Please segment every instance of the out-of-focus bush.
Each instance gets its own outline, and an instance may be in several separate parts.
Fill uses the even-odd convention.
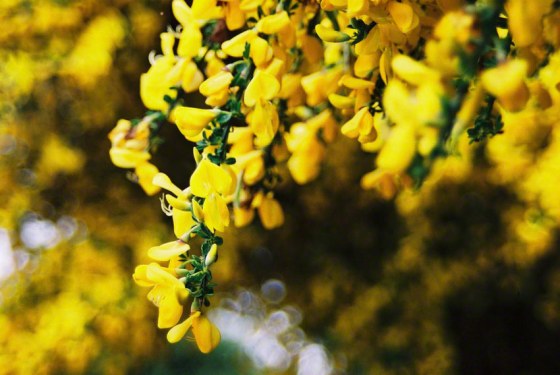
[[[558,129],[536,111],[524,111],[504,119],[505,131],[481,145],[468,145],[468,138],[460,140],[460,156],[438,161],[420,190],[403,192],[392,202],[383,201],[374,193],[359,189],[358,180],[372,167],[353,142],[340,138],[329,147],[324,170],[316,183],[298,188],[286,177],[275,195],[285,208],[285,227],[265,233],[258,224],[228,232],[214,274],[222,290],[233,290],[233,285],[256,286],[274,276],[285,281],[288,292],[287,302],[299,306],[304,317],[301,325],[312,339],[320,339],[331,352],[335,370],[352,374],[558,373],[560,365],[554,346],[560,336],[560,262],[557,239],[559,217],[557,192]],[[148,68],[147,53],[158,44],[158,35],[171,20],[169,3],[148,1],[11,1],[0,3],[0,59],[0,213],[0,333],[0,368],[7,373],[116,373],[139,372],[250,373],[251,367],[229,352],[227,344],[200,364],[194,351],[184,345],[170,351],[153,323],[156,312],[130,278],[135,264],[147,262],[145,250],[168,239],[172,229],[163,221],[157,200],[147,200],[139,188],[109,164],[107,134],[118,117],[130,118],[143,112],[138,90],[138,76]],[[179,131],[168,127],[162,131],[167,143],[158,152],[159,166],[183,187],[194,167]],[[551,65],[540,74],[553,87],[558,85],[558,55],[551,55]],[[266,314],[234,310],[244,319]],[[217,309],[231,314],[230,305]],[[284,372],[296,372],[295,363]],[[558,93],[551,99],[558,105]]]
[[[147,358],[157,351],[156,330],[147,323],[152,314],[130,283],[131,267],[140,250],[156,242],[167,229],[159,223],[158,208],[141,203],[124,176],[108,169],[106,130],[116,117],[138,109],[134,79],[145,66],[145,59],[156,33],[167,22],[160,13],[166,5],[146,2],[74,1],[5,1],[0,4],[0,19],[4,28],[0,38],[0,149],[0,198],[3,203],[0,209],[0,226],[3,240],[1,250],[0,364],[3,373],[123,373],[138,367],[141,358]],[[136,213],[133,217],[125,217],[130,208]]]

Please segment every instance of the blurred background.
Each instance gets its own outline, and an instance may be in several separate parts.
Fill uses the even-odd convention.
[[[201,355],[190,341],[171,346],[155,325],[157,310],[145,297],[147,291],[133,284],[131,276],[136,264],[147,262],[145,250],[172,238],[171,222],[162,214],[158,198],[148,198],[126,173],[110,164],[108,134],[119,118],[135,118],[145,113],[139,98],[139,76],[149,68],[148,53],[159,46],[159,34],[172,20],[169,1],[142,0],[3,0],[0,4],[0,250],[0,372],[8,374],[296,374],[560,374],[560,261],[557,222],[523,192],[517,180],[532,168],[530,163],[518,163],[516,158],[499,158],[495,155],[517,141],[505,134],[480,145],[464,145],[461,155],[440,162],[419,191],[404,192],[391,202],[359,187],[359,178],[372,168],[372,157],[361,152],[357,143],[341,137],[332,145],[320,179],[306,186],[296,186],[287,174],[276,196],[285,208],[286,224],[267,233],[258,222],[240,230],[229,228],[214,276],[219,285],[210,316],[222,330],[223,342],[213,354]],[[193,170],[192,151],[176,128],[169,126],[162,131],[164,139],[154,163],[182,187]],[[544,140],[524,149],[529,161],[544,153],[548,144]],[[541,188],[553,194],[557,186],[546,180]]]

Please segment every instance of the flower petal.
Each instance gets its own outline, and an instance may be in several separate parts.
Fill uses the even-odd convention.
[[[182,254],[186,252],[190,249],[189,245],[181,241],[173,241],[154,247],[150,248],[148,251],[148,256],[158,261],[167,261],[171,258],[178,255]]]

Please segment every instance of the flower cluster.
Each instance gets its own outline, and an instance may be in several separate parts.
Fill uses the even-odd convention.
[[[203,311],[215,289],[210,268],[217,261],[222,232],[233,222],[238,228],[252,222],[256,211],[264,228],[278,228],[284,221],[283,209],[273,195],[281,175],[278,169],[285,164],[295,182],[303,185],[318,177],[328,146],[339,133],[357,140],[365,151],[375,153],[375,169],[362,177],[361,187],[376,189],[384,198],[391,198],[404,188],[421,185],[439,158],[457,152],[462,134],[474,143],[515,127],[529,117],[549,127],[560,119],[556,47],[560,41],[558,2],[540,1],[537,5],[524,0],[463,1],[459,0],[416,1],[372,0],[323,0],[319,2],[280,0],[193,0],[191,7],[183,0],[173,0],[172,9],[178,24],[161,34],[161,55],[151,55],[152,66],[140,79],[140,95],[148,111],[142,119],[120,121],[110,135],[112,160],[116,166],[134,169],[141,187],[150,195],[166,189],[161,208],[173,219],[175,240],[150,249],[147,254],[158,263],[138,266],[133,277],[138,284],[152,288],[148,297],[159,309],[158,327],[169,328],[168,341],[177,342],[191,329],[202,353],[214,350],[221,337]],[[167,123],[174,124],[186,139],[194,144],[193,152],[197,165],[188,187],[181,189],[149,162],[159,143],[157,133]],[[549,178],[555,158],[547,155],[541,163],[545,173],[534,172],[532,179]],[[187,94],[199,92],[208,108],[190,107]],[[526,189],[529,194],[558,209],[549,193]],[[491,148],[493,158],[504,157],[506,152],[498,146]],[[180,324],[184,308],[190,301],[190,316]],[[200,244],[200,252],[190,253],[192,243]],[[546,116],[536,120],[537,112]]]

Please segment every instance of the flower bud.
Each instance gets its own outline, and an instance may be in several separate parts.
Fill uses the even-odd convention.
[[[218,258],[218,252],[217,254],[218,246],[215,244],[213,244],[210,249],[205,258],[205,266],[208,267],[215,262]]]
[[[332,42],[336,43],[345,42],[351,39],[351,37],[345,33],[327,28],[321,24],[315,25],[315,30],[320,39],[326,42]]]

